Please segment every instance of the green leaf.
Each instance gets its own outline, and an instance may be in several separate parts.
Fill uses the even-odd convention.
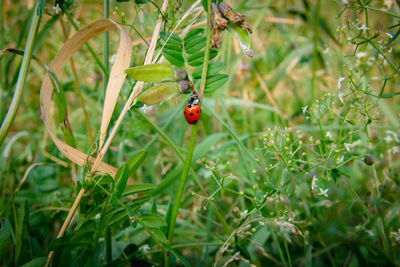
[[[226,136],[226,134],[224,133],[218,133],[210,135],[197,145],[193,153],[193,159],[196,160],[206,155],[207,153],[215,143],[219,141],[222,137]]]
[[[0,233],[0,258],[2,258],[5,251],[6,246],[7,247],[11,240],[10,241],[12,229],[10,224],[8,220],[7,219],[3,219],[1,224]]]
[[[118,170],[117,174],[116,174],[114,186],[110,199],[110,205],[114,207],[116,207],[118,203],[118,201],[121,197],[126,185],[128,177],[129,177],[127,164],[123,164]]]
[[[181,67],[184,65],[184,59],[181,53],[180,54],[172,51],[165,50],[165,52],[163,49],[163,56],[173,65],[180,68]]]
[[[195,28],[191,30],[190,30],[187,34],[184,39],[185,44],[190,41],[193,37],[197,37],[195,36],[202,34],[203,36],[204,30],[203,28]]]
[[[400,95],[400,92],[397,92],[393,93],[383,94],[378,97],[382,98],[392,98],[393,96]]]
[[[139,5],[142,4],[148,3],[150,0],[135,0],[135,3]],[[130,0],[118,0],[121,1],[125,1],[126,2]]]
[[[208,78],[217,74],[217,73],[225,68],[225,64],[221,62],[213,62],[209,64],[207,71],[207,78]],[[201,65],[195,69],[192,74],[193,79],[201,79],[202,71],[202,66],[204,65]]]
[[[161,216],[157,214],[151,213],[152,214],[147,214],[140,217],[142,218],[140,218],[147,227],[152,228],[159,228],[167,225],[165,221]]]
[[[132,175],[139,167],[143,162],[145,159],[147,155],[147,151],[141,150],[140,150],[131,157],[126,163],[126,164],[128,168],[128,177]]]
[[[47,257],[38,257],[40,258],[36,258],[27,263],[25,263],[25,264],[21,266],[23,267],[41,267],[45,265],[47,260]]]
[[[126,73],[134,79],[140,81],[150,82],[161,81],[167,79],[171,80],[174,76],[174,70],[172,66],[171,65],[163,64],[150,64],[148,65],[144,65],[131,68],[125,70],[125,74]]]
[[[189,65],[194,66],[198,66],[202,64],[203,63],[205,51],[201,51],[193,54],[188,58],[188,61]],[[216,57],[218,53],[216,49],[211,49],[210,52],[209,58],[210,60]]]
[[[205,47],[206,41],[206,37],[203,35],[196,35],[189,39],[185,38],[185,52],[189,54],[192,54],[203,49]]]
[[[151,184],[134,184],[132,185],[127,185],[122,195],[124,198],[124,196],[128,196],[133,194],[145,192],[150,191],[154,189],[155,189],[155,185]]]
[[[153,238],[154,238],[163,244],[166,244],[167,242],[166,236],[165,235],[161,230],[157,229],[152,229],[151,232]]]
[[[228,81],[229,77],[228,75],[224,74],[218,74],[214,76],[208,79],[207,78],[205,89],[206,93],[207,92],[213,91],[220,88]]]

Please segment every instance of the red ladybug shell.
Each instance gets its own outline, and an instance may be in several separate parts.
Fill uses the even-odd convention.
[[[193,105],[187,104],[185,107],[184,112],[184,116],[186,120],[189,124],[196,124],[199,120],[201,112],[201,109],[199,105]]]

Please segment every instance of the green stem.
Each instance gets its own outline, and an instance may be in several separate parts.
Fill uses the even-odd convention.
[[[19,73],[17,82],[12,100],[5,118],[1,126],[0,131],[0,145],[1,145],[16,116],[26,78],[27,76],[32,56],[32,52],[37,34],[40,22],[41,16],[41,12],[34,12],[33,18],[28,35],[23,57]],[[34,9],[36,9],[38,5],[34,5]]]
[[[311,99],[310,104],[314,102],[315,96],[315,87],[316,71],[317,67],[318,51],[318,46],[319,22],[320,4],[320,0],[317,0],[317,3],[315,8],[314,25],[313,47],[313,52],[312,71],[311,92]]]
[[[183,170],[177,192],[174,202],[171,214],[171,219],[169,224],[168,233],[168,245],[171,245],[173,237],[176,220],[180,206],[185,186],[190,168],[195,143],[196,143],[197,128],[197,124],[192,127],[192,131],[189,144],[187,155],[185,161]],[[206,81],[208,66],[209,58],[209,54],[211,35],[210,23],[211,19],[211,0],[207,0],[207,13],[206,36],[206,40],[205,53],[203,63],[203,67],[201,80],[199,93],[200,103],[201,104],[204,92]],[[169,259],[167,254],[165,252],[164,256],[164,260],[165,266],[169,266]]]

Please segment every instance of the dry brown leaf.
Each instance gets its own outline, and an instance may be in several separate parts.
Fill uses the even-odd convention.
[[[84,27],[70,38],[54,58],[49,67],[54,71],[55,75],[59,76],[63,68],[75,52],[90,39],[102,33],[116,30],[120,30],[120,42],[116,57],[115,62],[111,69],[108,85],[107,84],[106,99],[104,105],[103,116],[101,126],[100,142],[103,142],[105,137],[111,116],[119,93],[126,76],[123,71],[129,67],[131,55],[131,41],[127,33],[114,21],[107,19],[100,19]],[[50,126],[50,110],[53,87],[48,74],[44,78],[41,88],[40,95],[40,104],[41,118],[45,125],[50,135],[60,152],[70,160],[76,164],[83,166],[88,158],[93,164],[94,159],[82,152],[68,145],[64,142],[56,137],[53,133]],[[105,163],[100,163],[97,170],[108,173],[114,177],[116,173],[116,168]]]

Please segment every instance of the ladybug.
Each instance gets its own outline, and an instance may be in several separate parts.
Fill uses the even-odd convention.
[[[189,124],[195,124],[199,121],[201,112],[201,107],[200,109],[198,95],[196,94],[197,95],[193,95],[189,98],[188,102],[185,107],[184,112],[184,116],[186,120]]]

